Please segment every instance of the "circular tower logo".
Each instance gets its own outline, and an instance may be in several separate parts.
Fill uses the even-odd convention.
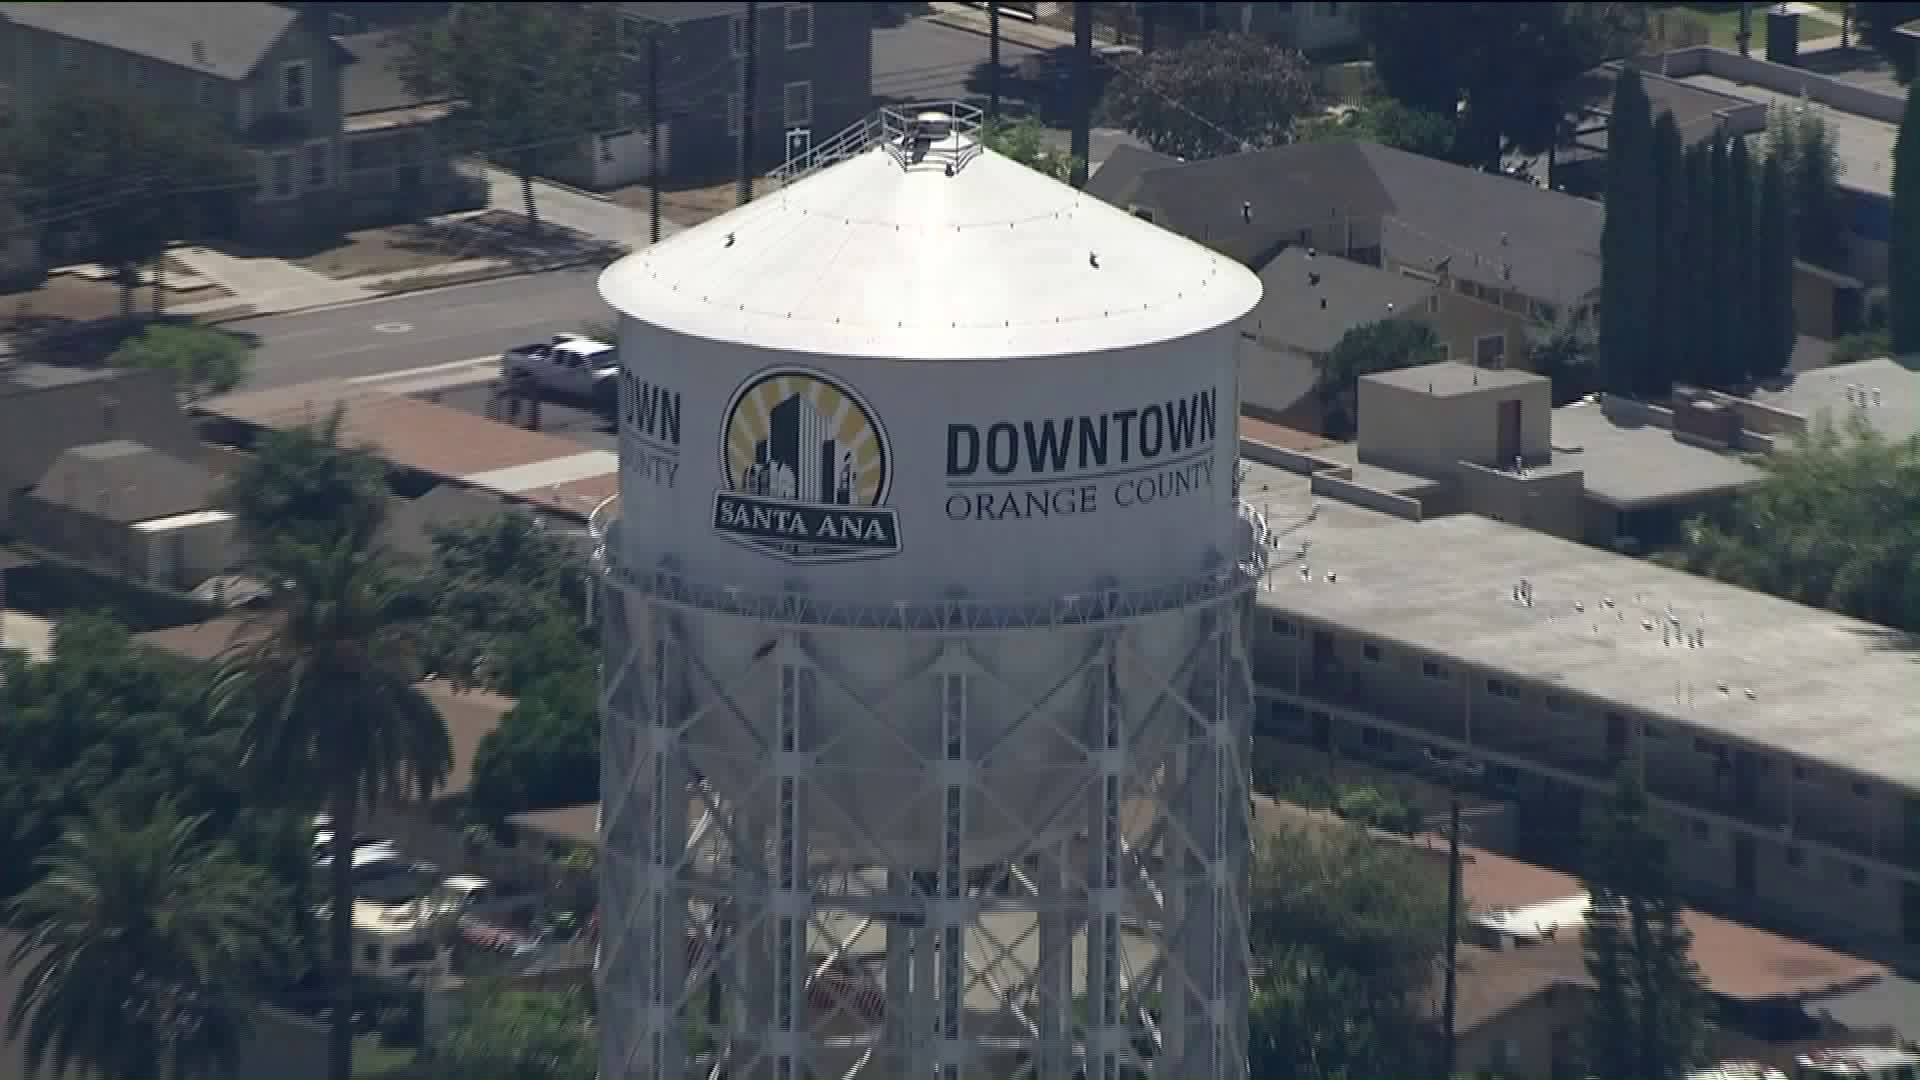
[[[779,367],[752,376],[735,391],[722,417],[720,447],[724,489],[716,493],[713,526],[718,535],[796,564],[885,557],[900,551],[896,511],[885,505],[893,478],[892,448],[877,415],[850,387],[823,372],[797,367]]]

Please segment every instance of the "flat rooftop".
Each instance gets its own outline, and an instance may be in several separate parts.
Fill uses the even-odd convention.
[[[1857,416],[1884,437],[1897,440],[1920,434],[1920,373],[1886,357],[1796,373],[1790,383],[1778,390],[1756,390],[1751,396],[1754,401],[1806,417],[1812,423],[1844,424],[1850,416]],[[1853,387],[1867,390],[1866,406],[1859,405],[1857,392],[1851,402],[1848,398]]]
[[[1504,673],[1752,745],[1772,748],[1909,789],[1920,789],[1920,643],[1910,635],[1474,515],[1458,515],[1416,523],[1387,519],[1374,527],[1307,530],[1315,539],[1307,562],[1312,579],[1302,580],[1298,566],[1277,561],[1259,595],[1262,605],[1492,672]],[[1705,625],[1705,645],[1663,644],[1661,624],[1670,611],[1688,632]],[[1533,586],[1534,605],[1522,606],[1511,594],[1522,578]]]
[[[1842,185],[1885,197],[1891,195],[1893,145],[1897,134],[1897,125],[1844,112],[1816,103],[1808,105],[1815,110],[1834,136],[1836,152],[1843,167],[1837,181]],[[1686,76],[1680,82],[1729,96],[1765,104],[1798,107],[1803,101],[1797,93],[1780,92],[1703,73]]]
[[[1587,494],[1620,508],[1647,507],[1731,492],[1758,482],[1766,473],[1734,453],[1716,451],[1676,439],[1671,429],[1607,415],[1599,404],[1580,403],[1554,409],[1552,423],[1552,446],[1556,463],[1581,468]]]
[[[1367,380],[1411,391],[1421,391],[1439,397],[1455,396],[1484,390],[1525,385],[1542,380],[1540,375],[1512,369],[1490,369],[1455,361],[1443,361],[1362,376]]]

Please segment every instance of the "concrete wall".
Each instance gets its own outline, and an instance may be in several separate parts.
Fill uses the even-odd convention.
[[[1415,499],[1365,486],[1340,475],[1338,471],[1330,470],[1313,475],[1309,488],[1313,494],[1327,496],[1411,521],[1421,520],[1423,511],[1421,502]]]
[[[1642,67],[1677,79],[1700,73],[1758,86],[1780,93],[1800,95],[1840,111],[1892,124],[1899,124],[1904,108],[1903,98],[1795,67],[1773,63],[1757,56],[1743,57],[1732,51],[1705,46],[1677,50],[1642,60]]]
[[[1568,539],[1580,539],[1584,530],[1584,472],[1576,470],[1536,475],[1522,475],[1506,470],[1467,463],[1456,471],[1461,503],[1465,511]]]

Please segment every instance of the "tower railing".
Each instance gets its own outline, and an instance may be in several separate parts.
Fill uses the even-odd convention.
[[[833,164],[858,155],[878,144],[902,169],[927,162],[939,163],[955,173],[981,152],[980,137],[986,114],[978,107],[955,99],[881,108],[823,142],[794,155],[769,175],[778,185],[785,186]],[[925,117],[940,116],[946,131],[930,134]]]

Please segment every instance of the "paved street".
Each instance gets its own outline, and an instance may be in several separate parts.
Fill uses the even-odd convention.
[[[259,341],[254,374],[247,385],[253,389],[279,387],[320,379],[353,377],[445,364],[499,353],[508,348],[559,331],[580,329],[585,323],[612,319],[596,290],[597,266],[533,275],[310,312],[252,319],[227,325],[232,331],[254,335]]]

